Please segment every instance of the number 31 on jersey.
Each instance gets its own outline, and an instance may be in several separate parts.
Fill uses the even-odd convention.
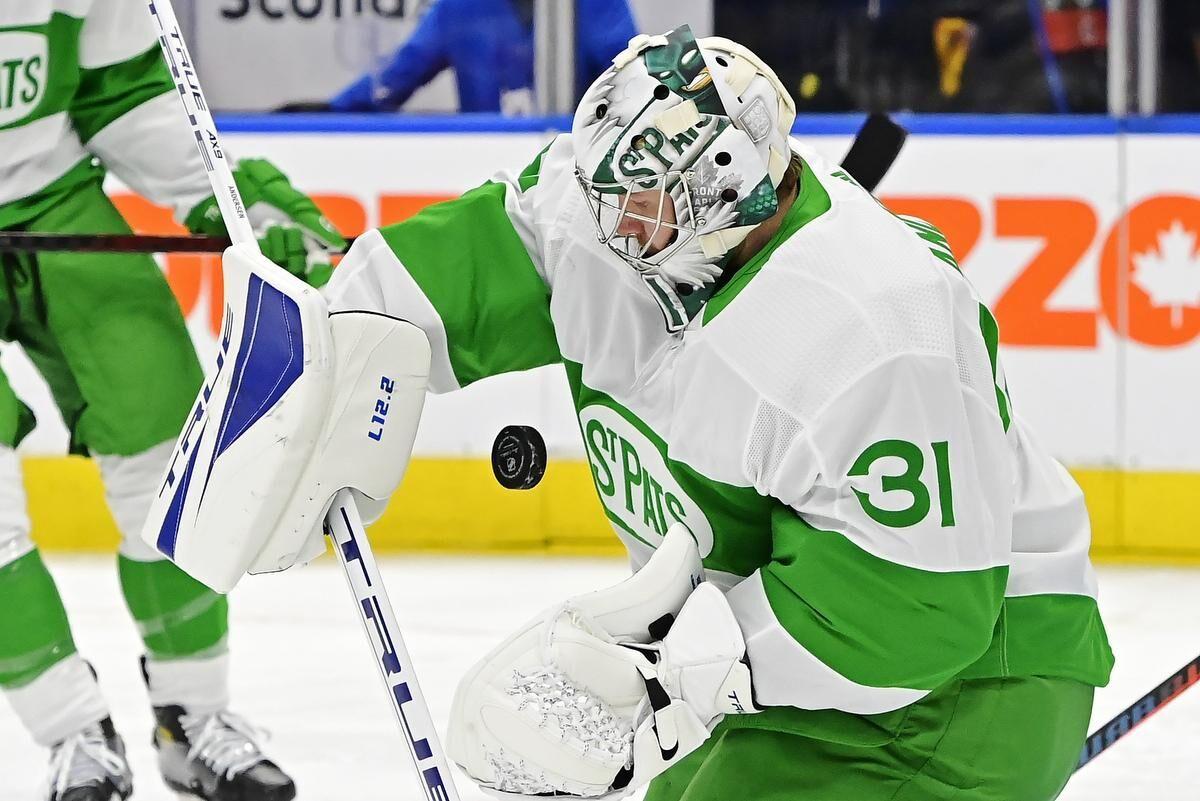
[[[882,497],[894,492],[904,492],[910,496],[911,502],[906,508],[882,508],[871,498],[873,494],[853,489],[865,513],[878,523],[891,528],[903,528],[912,526],[924,521],[931,511],[933,495],[938,497],[941,527],[952,527],[954,523],[953,494],[947,441],[930,442],[925,447],[906,440],[884,439],[869,445],[855,461],[848,472],[849,477],[868,476],[876,461],[890,457],[902,460],[904,467],[903,472],[882,474],[876,501],[884,502]],[[933,494],[922,479],[927,452],[931,453],[936,467],[935,485]],[[895,507],[894,500],[886,506]]]

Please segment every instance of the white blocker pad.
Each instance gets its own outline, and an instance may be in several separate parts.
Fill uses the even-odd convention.
[[[247,571],[277,570],[312,558],[323,550],[320,524],[335,492],[351,487],[367,498],[385,500],[398,485],[408,461],[428,375],[429,347],[423,333],[408,323],[373,313],[348,312],[330,317],[321,294],[269,261],[249,245],[235,245],[225,251],[223,262],[226,307],[216,368],[207,378],[178,441],[143,528],[142,538],[210,588],[227,593]]]

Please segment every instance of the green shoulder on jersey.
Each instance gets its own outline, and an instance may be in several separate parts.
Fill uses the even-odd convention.
[[[427,207],[408,220],[380,229],[382,236],[439,315],[446,330],[450,364],[461,387],[495,374],[529,369],[561,361],[550,313],[549,289],[512,224],[505,207],[506,192],[525,192],[536,183],[544,151],[519,175],[519,186],[490,181],[455,199]]]

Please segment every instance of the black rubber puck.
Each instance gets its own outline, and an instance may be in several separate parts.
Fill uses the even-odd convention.
[[[534,488],[544,476],[547,456],[546,448],[543,438],[534,427],[522,425],[510,425],[504,427],[497,435],[493,443],[491,455],[493,471],[498,482],[505,488],[522,490]]]

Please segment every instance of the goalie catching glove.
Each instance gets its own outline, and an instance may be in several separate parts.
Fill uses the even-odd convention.
[[[756,712],[742,634],[722,591],[703,581],[703,570],[694,539],[683,524],[675,525],[644,569],[614,587],[572,598],[538,616],[485,657],[460,682],[452,708],[448,739],[448,754],[485,789],[500,797],[554,794],[617,800],[645,784],[701,745],[725,714]]]
[[[263,255],[295,276],[315,287],[323,286],[332,274],[331,256],[342,253],[347,247],[346,241],[308,196],[293,187],[286,175],[266,159],[240,159],[233,174]],[[227,231],[215,198],[210,196],[192,209],[186,217],[185,226],[195,235],[225,236]]]

